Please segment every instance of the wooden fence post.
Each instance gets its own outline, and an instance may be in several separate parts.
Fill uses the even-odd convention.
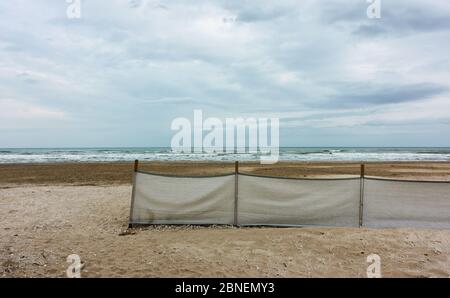
[[[363,223],[363,215],[364,197],[364,185],[365,169],[365,165],[363,164],[361,164],[360,169],[360,194],[359,213],[359,227],[362,227]]]
[[[134,202],[135,192],[136,177],[136,173],[138,170],[138,166],[139,162],[140,161],[136,160],[134,162],[134,170],[132,178],[132,191],[131,202],[129,219],[129,223],[128,228],[132,228],[133,226],[131,222],[133,213]]]
[[[234,225],[237,226],[238,224],[238,181],[239,167],[239,163],[237,160],[235,163],[235,192],[234,211]]]

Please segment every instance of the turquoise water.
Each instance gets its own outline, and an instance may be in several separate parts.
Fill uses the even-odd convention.
[[[179,160],[200,161],[259,161],[260,155],[248,153],[216,153],[212,154],[206,153],[173,153],[169,147],[143,147],[141,148],[19,148],[0,148],[0,163],[35,163],[58,162],[86,162],[109,161],[130,161],[136,159],[142,160],[171,161]],[[320,161],[450,161],[450,148],[429,148],[423,147],[407,148],[367,147],[363,148],[345,147],[282,147],[280,151],[279,160]]]

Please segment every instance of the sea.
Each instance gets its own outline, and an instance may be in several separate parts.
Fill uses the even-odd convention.
[[[143,161],[260,161],[260,154],[244,153],[176,153],[167,147],[140,147],[136,148],[0,148],[0,164],[15,163],[48,163],[71,162],[107,162],[130,161],[137,159]],[[450,147],[426,147],[306,147],[281,147],[278,160],[287,161],[450,161]]]

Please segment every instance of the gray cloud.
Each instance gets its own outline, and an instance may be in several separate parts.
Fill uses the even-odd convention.
[[[276,2],[270,1],[258,1],[258,4],[256,6],[254,1],[243,0],[245,1],[224,1],[223,4],[225,8],[229,10],[236,15],[236,21],[252,23],[253,22],[263,22],[274,21],[283,17],[296,15],[298,8],[296,8],[293,1],[280,1]]]
[[[402,123],[420,123],[425,131],[435,135],[437,126],[447,125],[450,119],[449,82],[450,41],[448,37],[450,6],[442,0],[382,1],[382,19],[370,21],[366,16],[367,1],[257,1],[180,1],[115,1],[101,0],[83,1],[82,19],[70,20],[65,17],[65,1],[19,0],[13,5],[6,1],[0,3],[0,102],[11,107],[7,121],[0,118],[0,129],[23,131],[21,135],[0,135],[0,146],[23,144],[28,137],[37,141],[29,146],[46,146],[32,133],[53,134],[61,136],[61,143],[93,146],[124,142],[145,145],[167,145],[171,137],[170,122],[174,117],[191,117],[193,109],[202,108],[215,117],[261,114],[273,114],[289,120],[288,140],[300,140],[304,137],[320,140],[363,135],[361,126],[385,127],[385,134],[391,137]],[[64,115],[64,121],[58,117],[22,120],[20,116],[23,110],[39,112],[44,115]],[[105,134],[104,144],[91,142],[97,138],[86,138],[82,131]],[[144,131],[148,138],[144,141],[135,131]],[[68,129],[72,132],[69,137],[63,133]]]
[[[450,30],[450,19],[447,11],[442,11],[441,9],[430,4],[428,5],[413,5],[406,5],[406,3],[401,7],[395,6],[391,9],[387,8],[385,14],[384,20],[381,23],[392,32],[398,31],[402,31],[410,33],[419,32]]]
[[[388,31],[384,28],[378,24],[372,24],[368,25],[360,25],[354,32],[353,30],[353,34],[358,35],[364,37],[369,37],[369,38],[380,35],[386,34]]]
[[[352,84],[342,83],[337,85],[338,95],[335,96],[326,103],[330,104],[334,104],[342,106],[347,106],[354,107],[358,106],[377,105],[393,104],[414,101],[427,99],[444,93],[449,89],[445,86],[427,83],[411,84],[406,85],[398,84],[372,84],[368,83],[362,84]]]

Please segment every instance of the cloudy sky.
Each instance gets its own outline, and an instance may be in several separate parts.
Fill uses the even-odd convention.
[[[281,122],[281,146],[450,146],[450,0],[381,0],[381,19],[369,19],[366,14],[368,3],[364,0],[227,1],[81,0],[81,19],[68,19],[66,0],[0,1],[0,147],[149,146],[169,146],[174,132],[170,130],[171,121],[177,117],[193,118],[193,109],[202,109],[205,117],[279,117]]]

